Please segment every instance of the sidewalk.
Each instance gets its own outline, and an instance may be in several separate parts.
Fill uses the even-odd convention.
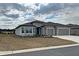
[[[43,50],[52,49],[61,48],[74,46],[78,46],[79,44],[70,44],[72,45],[67,45],[57,46],[45,47],[39,48],[27,49],[22,50],[10,51],[4,51],[2,52],[1,50],[0,55],[6,55],[11,54],[22,53],[27,52],[38,51]]]

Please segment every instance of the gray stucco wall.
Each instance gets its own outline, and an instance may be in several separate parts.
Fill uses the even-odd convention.
[[[44,26],[46,27],[42,27],[42,35],[46,35],[50,36],[51,35],[55,35],[55,30],[53,26]]]
[[[15,30],[15,34],[21,36],[34,36],[36,34],[35,29],[35,27],[23,26],[20,27]],[[32,33],[26,33],[26,28],[30,29],[31,28],[32,29]],[[24,28],[24,33],[22,33],[22,28]]]
[[[17,35],[21,35],[21,27],[20,27],[16,29],[15,30],[15,34]]]
[[[42,35],[46,35],[46,31],[45,27],[42,27],[41,29],[41,33]]]
[[[48,27],[46,27],[46,35],[51,36],[51,35],[55,35],[55,29],[52,25],[52,27],[50,26]]]
[[[53,26],[46,26],[41,28],[41,35],[53,36],[53,35],[70,35],[70,28],[67,27],[58,27],[55,29]],[[36,27],[22,26],[16,29],[15,32],[15,34],[20,36],[33,36],[36,35]],[[26,28],[30,29],[31,28],[32,29],[32,33],[26,33]],[[24,33],[22,33],[22,27],[24,28]],[[57,34],[55,34],[56,32]],[[57,30],[56,29],[57,29]],[[74,32],[75,32],[75,31]]]

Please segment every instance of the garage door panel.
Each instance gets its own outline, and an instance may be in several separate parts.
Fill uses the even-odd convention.
[[[53,35],[54,35],[54,29],[47,29],[47,35],[50,35],[48,36]]]
[[[69,29],[58,29],[58,35],[69,35]]]

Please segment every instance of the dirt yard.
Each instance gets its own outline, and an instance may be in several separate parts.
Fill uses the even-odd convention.
[[[13,34],[0,34],[0,51],[7,51],[11,50],[9,51],[14,50],[18,50],[25,49],[36,48],[43,47],[54,46],[65,45],[72,44],[76,44],[76,42],[66,40],[57,38],[51,38],[37,37],[20,37]]]

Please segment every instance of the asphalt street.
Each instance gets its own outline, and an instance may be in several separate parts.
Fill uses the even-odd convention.
[[[71,47],[67,47],[63,48],[52,49],[39,51],[27,52],[23,53],[19,53],[7,55],[5,56],[79,56],[79,46],[75,46]]]

